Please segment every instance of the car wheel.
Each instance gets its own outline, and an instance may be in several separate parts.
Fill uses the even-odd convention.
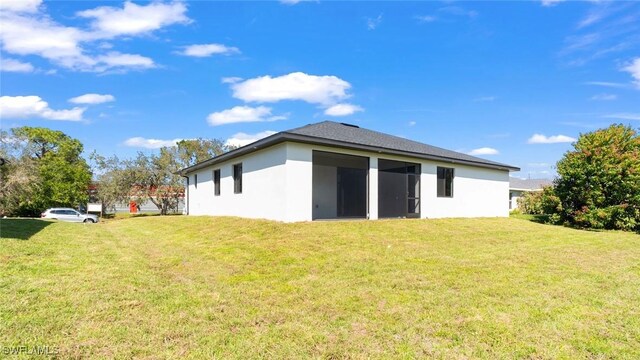
[[[88,219],[88,218],[83,221],[85,223],[94,223],[94,220],[92,219]]]

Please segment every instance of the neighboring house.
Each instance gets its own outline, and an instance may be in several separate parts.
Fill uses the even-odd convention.
[[[514,210],[518,208],[518,199],[523,196],[524,192],[538,191],[542,191],[543,187],[552,185],[552,180],[546,179],[521,179],[513,177],[510,177],[509,182],[509,209]]]
[[[140,186],[133,186],[129,192],[129,203],[117,203],[112,205],[108,208],[103,209],[107,213],[120,213],[124,212],[135,213],[161,213],[158,208],[146,195],[146,194]],[[183,213],[185,210],[185,189],[182,187],[176,187],[162,186],[160,189],[165,196],[172,198],[176,205],[169,213]],[[93,183],[89,185],[89,203],[100,204],[100,199],[98,195],[99,183]],[[156,196],[157,189],[153,188],[150,192],[151,196]]]
[[[186,178],[187,213],[191,215],[214,215],[269,219],[289,222],[321,219],[368,218],[506,217],[510,213],[505,200],[509,190],[509,172],[520,170],[515,167],[491,161],[346,124],[325,121],[278,133],[248,145],[181,170],[181,174]]]

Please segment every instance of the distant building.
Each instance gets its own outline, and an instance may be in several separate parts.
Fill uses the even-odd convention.
[[[552,185],[552,180],[546,179],[521,179],[513,177],[509,177],[509,209],[514,210],[518,208],[517,200],[522,197],[525,192],[542,191],[543,187]]]
[[[130,190],[129,203],[118,203],[104,209],[105,213],[120,213],[124,212],[135,213],[159,213],[160,211],[156,205],[145,195],[140,186],[135,186]],[[172,187],[162,186],[160,189],[162,193],[177,202],[176,207],[170,209],[170,213],[182,213],[185,208],[185,200],[184,187]],[[101,203],[98,194],[98,183],[91,183],[88,188],[90,203]],[[157,189],[153,188],[150,195],[154,196]]]

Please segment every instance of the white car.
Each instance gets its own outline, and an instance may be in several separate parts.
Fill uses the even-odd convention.
[[[96,215],[88,214],[82,214],[75,210],[71,208],[51,208],[42,213],[41,216],[42,219],[48,219],[64,221],[73,222],[96,223],[98,222],[98,218]]]

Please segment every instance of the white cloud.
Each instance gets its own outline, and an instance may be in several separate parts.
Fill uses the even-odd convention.
[[[535,134],[529,138],[527,142],[530,144],[541,144],[564,143],[568,143],[576,141],[576,139],[565,135],[561,135],[547,136],[540,134]]]
[[[628,84],[611,82],[595,81],[591,81],[589,82],[585,82],[584,84],[588,85],[592,85],[605,87],[618,88],[626,88],[630,86]]]
[[[428,15],[419,15],[414,17],[421,23],[428,23],[433,22],[437,20],[437,18],[436,16]]]
[[[377,17],[373,18],[367,18],[367,29],[370,30],[374,30],[379,26],[382,21],[383,14],[379,14]]]
[[[118,69],[126,68],[141,69],[156,68],[154,61],[150,58],[135,54],[124,54],[116,52],[110,52],[104,55],[97,57],[98,62],[95,68],[101,71],[117,68]]]
[[[177,24],[186,24],[192,22],[186,15],[187,6],[182,2],[178,1],[170,3],[164,3],[157,1],[144,5],[138,5],[132,2],[126,1],[123,8],[116,7],[104,6],[93,9],[81,11],[77,13],[78,16],[86,18],[93,19],[91,25],[95,32],[91,36],[97,38],[108,38],[125,35],[138,35],[152,32],[166,26]]]
[[[0,17],[2,24],[0,28],[0,36],[3,50],[9,53],[20,55],[37,55],[48,59],[66,67],[86,66],[91,64],[91,59],[85,55],[79,45],[82,37],[82,32],[74,28],[62,26],[54,22],[45,16],[30,16],[2,13]]]
[[[633,78],[634,78],[634,82],[640,89],[640,57],[636,58],[630,63],[626,66],[621,69],[624,71],[630,73]]]
[[[254,134],[247,134],[242,132],[234,134],[233,136],[228,139],[225,143],[226,146],[236,146],[238,147],[247,145],[254,142],[272,135],[277,133],[274,131],[264,131]]]
[[[470,155],[495,155],[499,154],[499,151],[493,148],[487,147],[481,147],[483,148],[478,148],[473,150],[468,153]]]
[[[362,107],[356,105],[345,103],[337,104],[330,107],[325,110],[324,113],[326,115],[339,117],[340,116],[345,116],[355,114],[353,113],[364,111]]]
[[[297,4],[302,1],[300,0],[280,0],[280,3],[288,5],[293,5]]]
[[[123,71],[129,69],[148,69],[156,66],[152,59],[136,54],[122,54],[116,51],[102,53],[105,43],[100,41],[118,36],[141,35],[174,23],[186,23],[190,21],[185,15],[186,7],[182,2],[167,3],[153,2],[145,6],[141,6],[126,1],[124,8],[104,7],[83,11],[79,15],[93,19],[91,31],[59,24],[50,18],[45,12],[46,8],[37,6],[25,7],[28,11],[0,11],[0,42],[5,52],[17,55],[36,55],[44,58],[59,66],[72,70],[99,72],[114,70]],[[90,46],[97,42],[89,52],[85,46]],[[2,6],[14,3],[2,1]]]
[[[557,5],[559,3],[565,1],[563,0],[542,0],[541,2],[543,6],[549,7]]]
[[[149,139],[141,137],[134,137],[127,139],[124,143],[126,146],[150,149],[158,149],[164,147],[169,147],[174,146],[180,141],[184,139],[163,140],[157,139]]]
[[[603,117],[607,118],[611,118],[627,120],[640,120],[640,113],[617,113],[615,114],[611,114],[603,116]]]
[[[2,96],[0,99],[0,117],[5,118],[41,118],[50,120],[81,121],[84,112],[87,108],[74,107],[73,109],[61,110],[54,110],[50,108],[47,102],[43,100],[38,96]]]
[[[236,47],[229,47],[225,45],[221,44],[199,44],[186,46],[179,54],[187,56],[196,57],[209,57],[213,55],[228,55],[240,53],[240,50]]]
[[[37,12],[39,7],[43,0],[2,0],[0,3],[0,12],[6,11],[7,12],[26,13],[30,13]]]
[[[263,106],[254,107],[246,106],[236,106],[236,107],[218,112],[211,113],[207,118],[208,122],[211,126],[216,126],[235,123],[254,122],[260,122],[282,120],[286,118],[286,116],[273,116],[271,112],[271,108]]]
[[[471,18],[474,18],[478,16],[478,12],[474,10],[467,10],[464,8],[460,6],[445,6],[438,9],[438,12],[455,16],[459,16]]]
[[[8,59],[2,59],[0,63],[0,70],[7,72],[21,72],[25,73],[32,72],[36,69],[29,63],[24,63],[17,60],[6,58]]]
[[[232,84],[238,83],[239,82],[243,80],[242,78],[238,77],[225,77],[221,79],[221,83]]]
[[[115,101],[115,97],[108,94],[102,95],[100,94],[91,93],[85,94],[80,96],[69,99],[69,102],[77,104],[98,104]]]
[[[232,84],[233,96],[246,102],[276,102],[284,100],[301,100],[309,103],[318,104],[329,106],[349,97],[347,91],[351,86],[349,83],[335,76],[320,76],[310,75],[300,72],[297,72],[277,77],[265,76],[254,78]]]
[[[408,125],[410,126],[414,126],[418,123],[415,121],[409,121]]]
[[[610,101],[615,100],[617,99],[617,95],[613,94],[601,93],[603,94],[598,94],[591,97],[591,100],[600,101]]]

